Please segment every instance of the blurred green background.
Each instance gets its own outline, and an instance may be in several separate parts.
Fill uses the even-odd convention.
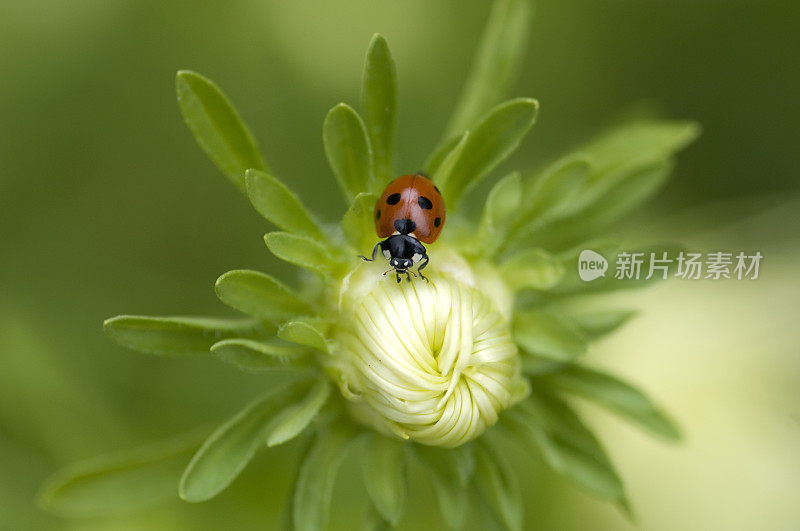
[[[263,248],[264,222],[200,151],[180,118],[174,95],[174,71],[187,67],[212,78],[227,92],[253,131],[271,165],[323,218],[336,219],[344,208],[325,162],[320,128],[327,109],[340,101],[357,103],[363,56],[372,33],[386,36],[397,63],[400,86],[399,157],[404,172],[417,170],[441,133],[464,78],[491,4],[453,0],[232,1],[219,3],[77,0],[70,2],[4,0],[0,20],[0,500],[0,529],[277,528],[291,473],[291,448],[265,453],[220,498],[200,506],[174,501],[134,515],[78,521],[61,520],[38,511],[33,500],[39,485],[50,473],[75,460],[156,440],[226,418],[263,388],[264,380],[209,360],[162,359],[129,352],[106,340],[100,323],[115,314],[226,314],[211,288],[218,275],[235,267],[290,273]],[[643,309],[642,316],[592,351],[593,360],[638,382],[672,411],[687,433],[685,445],[664,446],[592,409],[588,422],[597,427],[628,485],[640,527],[648,529],[787,529],[800,527],[800,385],[797,263],[800,258],[798,163],[800,4],[786,1],[622,0],[539,0],[528,53],[513,95],[535,96],[542,103],[539,121],[511,163],[518,167],[537,167],[635,108],[655,108],[668,117],[694,119],[703,125],[703,137],[680,156],[674,179],[644,219],[647,234],[675,238],[702,250],[763,251],[762,279],[752,284],[672,282],[643,293],[618,295],[619,303]],[[527,525],[533,529],[631,528],[613,507],[595,502],[521,454],[512,456],[526,472]],[[440,525],[427,513],[425,492],[412,495],[420,505],[409,526]],[[345,530],[354,507],[339,493],[333,523]],[[346,473],[339,490],[362,489]]]

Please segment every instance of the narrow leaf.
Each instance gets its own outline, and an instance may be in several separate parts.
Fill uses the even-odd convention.
[[[192,453],[202,442],[201,433],[193,433],[139,448],[127,450],[91,459],[71,465],[49,478],[38,495],[38,503],[45,509],[62,517],[84,518],[108,516],[137,511],[176,497],[175,485]]]
[[[625,418],[666,439],[676,441],[680,439],[680,433],[674,424],[664,413],[654,406],[644,393],[632,386],[610,375],[583,367],[572,365],[565,369],[548,376],[544,380],[562,390],[577,394],[606,407]]]
[[[440,145],[429,157],[424,165],[429,175],[435,175],[438,171],[445,159],[462,140],[464,135],[463,133],[454,136],[443,142]]]
[[[317,326],[305,321],[293,320],[295,321],[289,321],[280,326],[278,330],[278,337],[287,341],[301,345],[312,347],[322,352],[329,353],[328,346],[324,334]]]
[[[486,28],[479,44],[472,68],[447,129],[446,136],[450,136],[471,128],[481,115],[505,96],[518,71],[525,48],[533,11],[530,0],[500,0],[495,3]]]
[[[523,194],[522,209],[519,224],[524,225],[530,225],[537,226],[566,216],[574,212],[576,200],[581,192],[588,178],[590,171],[590,166],[585,157],[579,155],[565,157],[548,166],[538,177],[526,179]]]
[[[298,362],[303,353],[303,349],[290,344],[282,344],[277,341],[262,341],[236,338],[228,339],[215,343],[210,350],[222,360],[246,371],[255,372],[282,370],[288,370],[301,367]]]
[[[511,223],[521,204],[521,184],[518,172],[513,172],[497,182],[488,195],[485,204],[483,214],[476,233],[474,246],[484,256],[493,256],[505,240]]]
[[[301,401],[287,406],[275,416],[266,429],[267,443],[269,447],[277,446],[295,438],[307,428],[329,397],[331,388],[327,380],[323,379],[318,381],[305,397]]]
[[[215,290],[220,300],[229,306],[233,308],[258,318],[275,321],[284,319],[297,314],[308,313],[310,310],[307,304],[300,300],[297,296],[289,287],[269,275],[260,272],[249,270],[234,270],[224,274],[216,281]]]
[[[500,270],[503,277],[511,288],[516,290],[527,289],[547,290],[557,284],[565,273],[563,262],[556,257],[541,249],[529,249],[514,255],[502,263]]]
[[[571,315],[572,321],[583,331],[585,336],[592,340],[599,338],[615,330],[624,324],[638,312],[630,310],[605,310],[600,312],[582,313]]]
[[[395,65],[386,42],[382,35],[374,34],[367,53],[362,83],[362,105],[366,126],[373,155],[373,178],[365,191],[375,191],[379,183],[389,181],[393,175],[392,163],[394,132],[396,119],[397,97],[397,79]]]
[[[375,229],[374,212],[376,203],[378,199],[377,194],[367,193],[361,193],[356,196],[345,214],[341,222],[341,228],[346,240],[358,254],[368,255],[371,251],[377,241]]]
[[[659,160],[664,160],[690,143],[700,134],[699,126],[693,122],[667,121],[637,121],[615,127],[603,133],[580,149],[580,152],[589,156],[592,162],[593,181],[599,179],[622,167],[632,167]]]
[[[489,443],[485,436],[481,443],[476,450],[476,482],[486,500],[508,530],[513,531],[521,531],[523,522],[523,507],[521,490],[514,470],[498,449]]]
[[[318,531],[326,528],[335,479],[342,462],[355,437],[355,433],[350,429],[337,423],[320,433],[302,464],[299,476],[295,488],[293,506],[293,518],[294,528],[298,531]]]
[[[516,149],[533,124],[537,115],[538,103],[531,99],[520,98],[505,102],[490,110],[469,134],[457,160],[447,169],[446,159],[434,178],[442,190],[443,197],[451,204],[455,204],[467,190],[476,184]]]
[[[593,434],[567,404],[555,398],[535,395],[506,414],[505,420],[513,431],[529,443],[538,447],[549,466],[592,494],[601,498],[618,501],[625,500],[624,487],[601,445]]]
[[[176,85],[178,101],[184,120],[202,149],[213,162],[241,191],[245,192],[245,171],[250,168],[267,169],[250,132],[228,99],[214,83],[197,73],[185,70],[177,72]]]
[[[274,389],[262,397],[254,401],[218,428],[205,442],[192,459],[185,471],[179,485],[179,495],[185,500],[191,502],[199,502],[207,500],[215,496],[229,485],[253,457],[257,449],[263,442],[263,431],[286,389]]]
[[[295,194],[283,183],[268,173],[253,169],[248,169],[246,174],[247,194],[252,204],[261,215],[285,231],[300,234],[322,241],[326,239],[318,225],[310,213]]]
[[[108,319],[104,323],[104,331],[113,341],[125,347],[145,353],[163,355],[207,353],[214,343],[225,337],[246,336],[259,329],[260,325],[253,319],[232,319],[189,317],[157,317],[124,315]]]
[[[460,528],[463,524],[467,509],[468,492],[466,486],[474,471],[474,454],[471,450],[471,446],[446,449],[423,446],[415,447],[415,453],[428,475],[436,494],[440,510],[445,521],[451,528]]]
[[[402,515],[406,496],[405,457],[403,445],[399,441],[387,438],[375,433],[371,433],[366,436],[361,455],[362,475],[368,493],[375,507],[384,520],[396,527]]]
[[[371,170],[372,153],[365,126],[361,119],[353,109],[342,102],[334,107],[327,115],[323,125],[323,140],[329,164],[344,194],[346,200],[350,201],[358,193],[371,191],[370,185],[373,181]]]
[[[270,251],[277,257],[285,261],[312,271],[328,275],[332,274],[341,265],[339,261],[331,255],[327,248],[317,241],[307,237],[285,232],[272,232],[265,235],[265,242]]]
[[[585,353],[587,345],[586,340],[580,330],[565,319],[542,311],[532,311],[516,315],[514,325],[514,338],[521,348],[531,354],[559,361],[569,361]]]

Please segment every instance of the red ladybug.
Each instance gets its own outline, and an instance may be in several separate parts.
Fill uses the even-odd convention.
[[[375,245],[371,259],[361,256],[364,261],[374,261],[379,248],[395,270],[397,282],[401,281],[400,274],[404,273],[410,282],[409,268],[415,263],[422,261],[418,268],[420,278],[429,281],[420,271],[430,262],[425,247],[421,242],[432,243],[437,239],[444,225],[445,217],[445,206],[444,201],[437,187],[422,172],[412,175],[404,175],[391,182],[385,189],[375,206],[374,215],[376,231],[379,237],[384,239]]]

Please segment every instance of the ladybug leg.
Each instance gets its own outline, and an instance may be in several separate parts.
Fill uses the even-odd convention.
[[[396,278],[398,285],[401,281],[401,278],[399,272],[396,272]]]
[[[426,281],[426,282],[430,282],[428,278],[423,274],[421,270],[428,265],[429,261],[429,258],[426,253],[424,256],[423,254],[423,260],[419,266],[417,271],[420,277]]]
[[[405,270],[406,277],[407,281],[411,282],[411,275],[409,274],[409,270]]]
[[[378,250],[380,246],[380,242],[378,242],[375,246],[373,250],[371,259],[366,257],[362,255],[358,255],[363,261],[370,262],[374,261],[376,257]]]

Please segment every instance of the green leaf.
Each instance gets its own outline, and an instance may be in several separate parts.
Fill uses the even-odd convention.
[[[529,443],[538,447],[549,466],[595,496],[605,499],[623,501],[625,497],[623,485],[602,447],[596,438],[567,404],[553,397],[534,395],[511,410],[503,418],[511,430]]]
[[[612,128],[584,146],[579,151],[589,156],[592,163],[592,180],[596,180],[624,167],[633,167],[666,159],[696,139],[700,131],[699,126],[693,122],[667,121],[636,121]]]
[[[521,531],[523,522],[523,510],[522,493],[515,472],[498,448],[490,443],[485,435],[476,449],[476,483],[493,510],[502,521],[507,529],[511,531]]]
[[[438,171],[445,159],[456,147],[463,139],[464,135],[463,133],[454,136],[443,142],[440,145],[429,157],[424,166],[426,169],[429,175],[435,175]]]
[[[71,465],[55,474],[46,481],[38,495],[37,501],[41,507],[62,517],[85,518],[108,516],[137,511],[176,497],[176,483],[183,468],[194,450],[200,445],[202,438],[201,433],[193,433],[142,447],[94,458]]]
[[[363,480],[372,502],[382,518],[396,527],[402,515],[406,496],[405,459],[404,447],[401,442],[371,432],[365,438],[361,454],[361,460]]]
[[[591,340],[599,338],[615,330],[624,324],[638,312],[630,310],[604,310],[604,311],[574,314],[570,316],[572,320],[583,332],[585,336]]]
[[[531,311],[517,314],[514,323],[514,339],[522,349],[531,354],[559,361],[569,361],[585,353],[587,346],[586,340],[580,330],[565,319],[542,311]]]
[[[331,387],[327,379],[320,379],[301,401],[287,406],[273,418],[266,430],[267,444],[270,448],[292,440],[307,428],[330,396]]]
[[[367,193],[361,193],[354,198],[349,208],[345,214],[341,222],[342,231],[348,243],[359,253],[369,255],[377,240],[375,229],[374,212],[376,203],[379,198],[377,194]]]
[[[446,137],[459,133],[472,127],[479,117],[504,97],[517,74],[525,48],[533,11],[530,0],[500,0],[495,3],[487,26],[479,44],[472,68],[447,129]]]
[[[375,191],[380,182],[388,182],[393,176],[392,156],[397,104],[397,79],[395,65],[385,40],[380,34],[374,34],[367,53],[362,82],[362,103],[368,135],[373,154],[373,179],[366,191]]]
[[[654,406],[644,393],[630,385],[610,375],[583,367],[573,365],[542,379],[559,389],[582,396],[611,410],[657,435],[669,440],[676,441],[680,439],[680,434],[676,426],[664,413]]]
[[[563,276],[565,271],[563,263],[556,257],[541,249],[528,249],[514,255],[502,263],[500,269],[501,274],[511,288],[516,290],[527,289],[547,290],[557,284]]]
[[[442,195],[448,203],[455,204],[467,190],[476,184],[515,150],[534,123],[539,103],[532,99],[520,98],[505,102],[491,109],[467,136],[456,160],[449,164],[446,158],[434,179],[442,190]],[[454,150],[448,157],[453,156]]]
[[[274,321],[282,320],[297,314],[309,313],[310,309],[289,287],[269,275],[260,272],[249,270],[233,270],[224,274],[216,281],[215,290],[219,299],[230,307],[259,318]]]
[[[277,341],[261,341],[246,339],[235,338],[221,341],[214,344],[210,350],[222,360],[246,371],[253,372],[288,370],[298,367],[297,361],[302,356],[304,349],[292,345],[282,344]]]
[[[320,433],[302,464],[295,488],[293,508],[293,518],[294,528],[298,531],[318,531],[326,528],[333,489],[338,471],[345,456],[355,439],[356,433],[351,429],[336,423],[327,430]]]
[[[259,170],[249,169],[246,174],[247,193],[252,204],[262,216],[283,230],[307,236],[324,242],[326,238],[310,213],[295,194],[283,183],[268,173]]]
[[[579,196],[588,178],[590,171],[590,165],[582,155],[565,157],[548,166],[537,178],[530,178],[525,181],[523,195],[522,208],[518,225],[523,226],[539,226],[573,213],[576,208],[576,200]]]
[[[359,193],[372,191],[369,184],[373,182],[371,169],[372,153],[364,123],[355,111],[344,103],[340,103],[329,111],[323,125],[323,141],[329,164],[344,194],[346,200],[349,201]]]
[[[337,258],[333,257],[326,247],[317,241],[304,236],[283,232],[272,232],[265,235],[265,242],[270,251],[277,257],[285,261],[312,271],[318,272],[327,275],[333,274],[341,265]]]
[[[207,353],[214,343],[224,338],[251,334],[259,329],[259,323],[251,319],[232,319],[193,317],[157,317],[124,315],[108,319],[104,323],[104,332],[116,343],[128,348],[149,354],[166,355]]]
[[[440,510],[445,521],[451,528],[460,528],[463,524],[467,509],[468,492],[466,487],[474,471],[475,463],[471,444],[451,449],[438,448],[420,445],[414,448],[415,453],[428,475],[437,498]]]
[[[286,388],[278,388],[255,400],[217,429],[205,442],[189,463],[180,481],[179,494],[185,500],[191,502],[199,502],[207,500],[215,496],[227,487],[245,467],[263,442],[263,434],[269,420],[286,392]]]
[[[280,326],[278,330],[278,337],[287,341],[301,345],[312,347],[322,352],[326,353],[330,352],[323,332],[315,325],[306,321],[295,320],[289,321]]]
[[[505,240],[509,227],[521,204],[521,186],[519,172],[513,172],[497,182],[490,192],[486,200],[482,217],[474,241],[474,248],[480,251],[483,256],[493,256]]]
[[[265,170],[267,169],[250,132],[228,99],[214,83],[197,73],[183,70],[178,72],[176,80],[177,97],[184,120],[202,149],[214,163],[241,191],[245,192],[245,171],[251,168]]]

